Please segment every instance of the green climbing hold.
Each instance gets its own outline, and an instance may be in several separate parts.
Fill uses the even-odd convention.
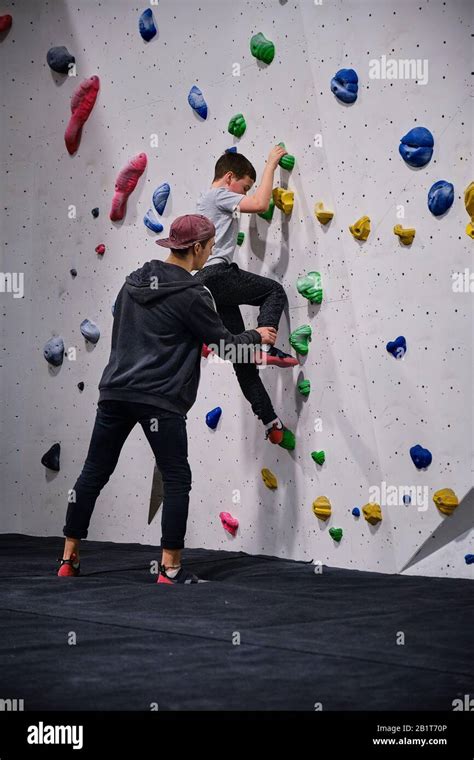
[[[229,123],[228,128],[228,132],[235,136],[239,138],[243,135],[246,129],[246,124],[244,116],[240,113],[232,117]]]
[[[332,537],[334,541],[338,542],[342,539],[343,533],[343,529],[341,528],[335,528],[333,527],[329,529],[329,533],[331,537]]]
[[[290,171],[294,168],[295,162],[295,157],[290,154],[286,154],[280,159],[279,164],[283,169]],[[286,149],[285,143],[281,142],[278,145]]]
[[[298,278],[296,287],[299,293],[306,298],[312,303],[321,304],[323,296],[321,277],[320,273],[313,271],[302,277]]]
[[[312,459],[318,464],[321,465],[324,463],[325,459],[325,453],[322,449],[321,451],[313,451],[311,454]]]
[[[310,392],[311,386],[310,380],[306,379],[300,381],[297,386],[299,392],[304,396],[308,396]]]
[[[290,450],[294,450],[295,446],[295,436],[293,432],[288,429],[284,430],[283,438],[279,445],[283,448]]]
[[[245,237],[245,233],[243,232],[239,232],[237,236],[237,245],[241,246],[243,242]]]
[[[292,332],[289,338],[289,342],[296,352],[302,355],[307,355],[309,348],[309,343],[311,340],[312,330],[309,325],[303,325]]]
[[[251,54],[257,59],[262,61],[267,64],[269,64],[273,61],[275,53],[275,47],[274,43],[267,39],[261,32],[251,37],[250,46]]]
[[[258,213],[258,216],[266,220],[271,221],[273,217],[275,205],[273,198],[274,197],[271,197],[268,209],[264,212],[260,213]]]

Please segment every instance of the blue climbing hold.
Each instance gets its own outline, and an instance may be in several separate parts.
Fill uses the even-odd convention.
[[[393,341],[389,341],[386,345],[386,350],[393,355],[397,359],[401,358],[405,355],[407,348],[406,340],[404,336],[399,336]]]
[[[352,515],[356,517],[359,517],[360,515],[360,509],[358,507],[354,507],[352,510]]]
[[[154,191],[153,196],[153,204],[158,214],[162,215],[166,206],[167,201],[170,193],[170,185],[167,183],[163,183]]]
[[[222,414],[222,410],[219,406],[209,411],[206,415],[206,423],[210,429],[216,429],[220,418]]]
[[[341,101],[345,103],[353,103],[357,99],[358,87],[358,76],[354,69],[339,69],[331,80],[331,90],[336,97]]]
[[[428,205],[429,209],[434,216],[439,216],[445,213],[451,206],[454,200],[454,185],[444,180],[439,180],[433,184],[428,193]]]
[[[467,553],[464,558],[467,565],[468,564],[473,564],[474,562],[474,554],[473,554]]]
[[[424,448],[420,445],[416,445],[410,448],[410,455],[417,469],[422,469],[427,467],[431,464],[432,460],[432,455],[429,450]]]
[[[432,133],[427,128],[421,127],[415,127],[402,137],[399,146],[399,152],[406,163],[413,167],[419,168],[427,164],[430,160],[433,154],[434,140]]]
[[[403,498],[403,503],[406,504],[411,504],[411,496],[407,494],[404,494],[402,498]]]
[[[56,336],[47,341],[44,347],[44,357],[49,364],[56,367],[62,365],[64,357],[64,343],[62,337]]]
[[[194,84],[189,93],[188,98],[188,102],[191,108],[196,111],[201,118],[207,119],[208,112],[208,108],[202,92],[195,84]]]
[[[51,69],[58,73],[68,74],[70,64],[75,64],[75,57],[69,53],[66,47],[62,46],[49,48],[47,55],[47,62]]]
[[[156,233],[162,232],[164,228],[163,226],[155,217],[152,209],[150,208],[145,216],[143,220],[145,225],[152,231]]]
[[[226,153],[237,152],[237,146],[233,146],[231,147],[226,149],[225,152]]]
[[[153,17],[153,13],[151,9],[146,9],[141,15],[139,19],[139,30],[142,37],[145,41],[149,41],[156,35],[157,31]]]
[[[84,319],[81,323],[80,328],[82,335],[91,343],[96,344],[100,337],[100,331],[97,325],[88,319]]]

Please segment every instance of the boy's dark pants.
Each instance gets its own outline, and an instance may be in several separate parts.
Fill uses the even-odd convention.
[[[114,400],[103,400],[98,402],[97,412],[87,457],[82,471],[74,487],[75,500],[68,504],[65,524],[63,532],[66,537],[81,539],[87,537],[89,524],[96,500],[103,486],[107,483],[117,464],[122,447],[135,424],[139,422],[152,449],[163,480],[164,492],[162,511],[162,548],[174,550],[183,548],[189,507],[189,493],[191,489],[191,472],[188,462],[186,420],[184,416],[146,404]]]
[[[260,307],[257,323],[258,327],[273,327],[278,329],[280,318],[287,301],[286,293],[278,282],[240,269],[235,262],[208,265],[197,272],[195,277],[210,290],[215,300],[218,312],[226,328],[233,334],[238,334],[246,330],[238,305],[251,305]],[[254,413],[265,425],[277,418],[268,394],[262,382],[256,365],[251,363],[234,363],[233,367],[243,394],[250,403]]]

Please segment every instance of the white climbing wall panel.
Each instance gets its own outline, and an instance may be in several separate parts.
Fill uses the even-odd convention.
[[[175,216],[194,212],[197,194],[211,184],[214,164],[224,149],[234,144],[255,164],[258,183],[270,146],[282,140],[297,160],[293,172],[276,171],[275,180],[295,191],[295,208],[289,220],[277,209],[271,223],[244,214],[240,222],[246,238],[235,259],[241,267],[281,280],[289,295],[289,311],[281,325],[278,344],[288,349],[288,332],[305,323],[313,327],[309,356],[293,371],[268,368],[261,373],[283,421],[296,432],[297,447],[291,453],[265,443],[261,426],[242,397],[229,363],[203,361],[200,395],[188,418],[193,483],[187,545],[274,555],[356,569],[398,573],[444,520],[432,502],[433,491],[450,486],[462,500],[472,485],[472,293],[452,291],[452,274],[472,265],[472,242],[465,233],[464,188],[472,181],[469,32],[469,0],[357,0],[353,2],[300,0],[161,0],[152,7],[160,34],[147,44],[137,32],[140,7],[130,1],[24,0],[1,5],[14,16],[13,28],[0,43],[2,90],[1,127],[3,272],[24,272],[24,299],[2,292],[1,531],[61,536],[68,497],[86,457],[98,396],[97,384],[108,359],[112,324],[111,305],[127,274],[150,259],[166,257],[142,222],[156,186],[169,181],[172,191],[163,219],[166,234]],[[97,501],[89,539],[159,543],[159,520],[146,525],[154,459],[139,426],[126,442],[117,470]],[[76,156],[68,156],[63,141],[73,89],[95,73],[102,87]],[[116,174],[132,155],[146,151],[149,165],[129,203],[123,224],[110,223],[108,216]],[[381,484],[424,488],[421,505],[382,505],[383,521],[376,527],[352,516]],[[463,554],[474,551],[472,534],[465,520],[463,531],[421,566],[428,575],[470,576]],[[399,139],[415,125],[429,128],[436,143],[431,163],[419,170],[409,168],[398,154]],[[428,60],[428,82],[422,86],[412,79],[369,79],[369,61],[382,58]],[[349,107],[336,100],[329,87],[332,76],[342,67],[355,69],[359,77],[359,99]],[[447,179],[455,185],[455,203],[444,217],[434,218],[425,204],[428,188],[439,179]],[[77,358],[51,373],[41,351],[53,333],[77,349]],[[54,75],[45,61],[48,48],[64,44],[76,58],[77,78]],[[313,307],[295,291],[296,278],[314,269],[323,275],[323,305]],[[275,60],[267,67],[250,56],[249,37],[261,31],[276,44]],[[210,110],[206,122],[196,117],[186,100],[193,83],[201,88]],[[39,460],[54,442],[61,442],[61,472],[47,472]],[[78,327],[85,317],[98,323],[102,336],[96,347],[86,346]],[[430,469],[417,471],[408,452],[418,442],[433,452]],[[367,213],[373,229],[366,243],[353,240],[348,225]],[[311,503],[322,494],[330,498],[333,516],[325,525],[314,516]],[[239,141],[226,132],[229,119],[240,111],[247,120],[247,131]],[[391,230],[396,223],[417,229],[412,247],[402,247]],[[235,539],[223,532],[218,512],[229,511],[241,521]],[[313,215],[314,203],[321,200],[336,213],[330,225],[322,227]],[[407,337],[408,353],[396,361],[384,346],[399,335]],[[224,412],[216,432],[205,427],[204,414],[219,404]],[[259,474],[265,466],[278,476],[278,490],[268,491]],[[304,400],[295,385],[303,377],[311,379],[311,394]],[[343,540],[337,545],[327,533],[331,526],[344,528]],[[319,468],[309,454],[324,449],[326,463]],[[255,325],[255,310],[243,308],[248,327]],[[93,251],[100,242],[107,246],[102,260]],[[158,134],[158,147],[150,147],[151,135]],[[71,204],[77,208],[77,218],[68,218]],[[94,206],[101,208],[98,220],[90,215]]]

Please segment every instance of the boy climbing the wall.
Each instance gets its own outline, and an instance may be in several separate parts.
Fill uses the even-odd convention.
[[[211,188],[201,195],[196,206],[197,212],[205,215],[214,222],[216,229],[215,247],[205,266],[194,277],[207,286],[212,294],[219,314],[228,330],[234,333],[243,332],[245,328],[239,306],[245,304],[260,307],[257,323],[261,327],[272,327],[277,331],[280,318],[287,301],[284,289],[278,282],[240,269],[233,259],[237,238],[239,222],[239,213],[261,213],[268,209],[272,193],[274,174],[280,160],[288,151],[276,145],[269,154],[259,187],[251,197],[245,197],[257,178],[255,169],[244,155],[234,152],[226,152],[217,161]],[[274,346],[267,345],[256,350],[254,360],[246,363],[234,363],[233,366],[240,386],[254,413],[262,422],[266,430],[266,439],[287,449],[294,449],[294,435],[278,418],[260,377],[258,365],[272,365],[283,368],[297,365],[298,361]]]

